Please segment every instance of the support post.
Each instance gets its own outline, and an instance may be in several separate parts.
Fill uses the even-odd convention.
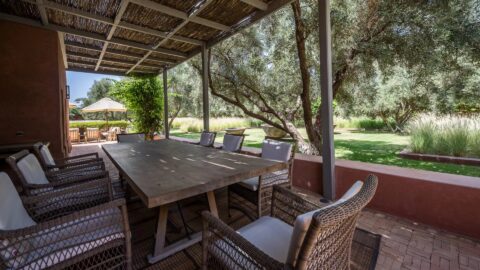
[[[202,46],[201,56],[202,60],[202,90],[203,96],[202,94],[203,100],[203,123],[204,131],[209,131],[209,86],[208,75],[209,69],[208,62],[209,60],[206,46]]]
[[[167,73],[167,69],[168,68],[164,67],[163,72],[163,82],[164,102],[164,134],[166,139],[169,139],[169,119],[168,98],[168,85],[167,78],[168,80]]]
[[[322,170],[323,188],[323,195],[326,199],[333,200],[335,199],[335,159],[334,144],[333,121],[333,108],[332,104],[333,100],[332,79],[332,63],[331,40],[330,7],[330,0],[318,0],[319,35],[320,56],[321,93],[321,112],[322,140],[322,152],[323,166]]]

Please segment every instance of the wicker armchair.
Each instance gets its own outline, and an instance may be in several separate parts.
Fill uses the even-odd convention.
[[[230,185],[228,188],[228,209],[234,208],[244,212],[249,218],[253,219],[269,214],[272,190],[273,185],[282,185],[287,187],[291,185],[291,173],[293,165],[293,160],[295,144],[268,139],[263,142],[261,157],[264,158],[288,163],[288,169],[257,177],[251,178],[236,184]],[[251,207],[248,207],[245,203],[253,204],[254,213],[252,215]]]
[[[104,170],[87,170],[89,164],[84,165],[73,168],[67,168],[62,170],[45,172],[43,171],[37,158],[32,154],[25,150],[7,158],[6,160],[19,180],[24,192],[28,195],[33,195],[43,193],[50,190],[60,189],[68,186],[95,180],[101,180],[106,183],[108,183],[108,188],[111,195],[111,185],[108,173]]]
[[[223,141],[223,145],[217,149],[220,149],[231,152],[239,152],[241,151],[245,135],[239,135],[225,134]]]
[[[68,168],[72,169],[75,168],[81,168],[87,170],[104,170],[105,166],[102,158],[99,157],[98,153],[94,152],[76,156],[68,157],[60,159],[54,159],[49,150],[48,146],[40,142],[33,145],[33,150],[39,161],[45,171],[50,171],[54,170],[56,171]],[[90,166],[83,166],[88,165]]]
[[[273,216],[269,217],[265,216],[236,231],[208,212],[202,212],[204,224],[202,248],[203,252],[202,260],[203,269],[329,269],[349,269],[352,241],[357,219],[361,211],[374,196],[378,182],[376,176],[370,175],[364,183],[358,182],[337,202],[322,208],[305,200],[291,191],[279,186],[273,186],[271,210]]]
[[[131,257],[130,232],[125,201],[119,200],[110,202],[72,213],[63,211],[63,207],[56,208],[51,205],[48,212],[61,212],[61,215],[29,215],[30,211],[23,206],[27,200],[27,208],[35,197],[24,198],[23,204],[8,176],[0,172],[0,204],[10,206],[0,209],[0,269],[117,269],[131,269]],[[51,196],[43,195],[34,199],[38,201],[52,199]]]

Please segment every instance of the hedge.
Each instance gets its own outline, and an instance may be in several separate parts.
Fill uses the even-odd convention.
[[[107,122],[105,121],[80,121],[78,122],[70,122],[69,127],[72,128],[94,128],[105,129],[107,124]],[[130,124],[129,122],[122,120],[118,121],[108,121],[108,125],[110,127],[114,127],[127,128]]]

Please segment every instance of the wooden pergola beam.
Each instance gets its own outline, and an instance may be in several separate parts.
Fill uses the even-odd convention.
[[[241,2],[243,2],[247,4],[252,6],[261,10],[267,10],[269,5],[260,0],[241,0]]]
[[[155,10],[162,13],[178,18],[185,20],[190,16],[185,12],[154,2],[150,0],[131,0],[132,3],[142,6],[149,9]],[[194,17],[189,21],[199,24],[212,28],[222,31],[229,31],[230,27],[204,18]]]
[[[93,33],[86,31],[75,29],[68,27],[50,24],[45,26],[35,20],[21,17],[0,12],[0,19],[2,19],[21,23],[38,27],[48,29],[86,38],[95,40],[103,42],[107,41],[105,37],[100,34]],[[130,47],[147,51],[160,53],[162,54],[169,55],[184,59],[187,57],[187,54],[178,51],[161,48],[154,49],[148,45],[132,41],[125,40],[116,38],[112,38],[109,42],[115,44]]]
[[[106,53],[122,56],[127,56],[133,58],[140,59],[144,56],[142,55],[114,49],[108,47]],[[94,51],[101,52],[102,48],[99,48],[94,46],[73,42],[69,41],[65,41],[65,45],[68,46],[90,50]],[[176,62],[172,60],[149,57],[148,60],[154,61],[163,64],[171,64],[176,63]]]
[[[45,25],[45,26],[49,24],[48,19],[48,18],[45,7],[43,0],[36,0],[36,4],[40,14],[41,20],[43,25]]]
[[[156,49],[163,45],[173,36],[181,29],[193,19],[197,17],[195,16],[198,14],[208,6],[213,0],[206,0],[198,7],[192,13],[188,14],[187,18],[181,23],[174,28],[164,39],[154,46],[154,49]],[[151,53],[152,52],[148,52],[143,58],[138,61],[136,65],[133,66],[127,73],[127,74],[131,72],[147,58]],[[204,46],[204,44],[201,45]]]
[[[101,63],[109,44],[109,40],[111,40],[115,32],[119,22],[120,22],[123,15],[129,3],[129,0],[122,0],[120,4],[120,7],[115,17],[114,22],[111,27],[107,35],[106,40],[108,40],[104,42],[103,47],[97,62],[95,69],[97,71],[100,66]]]

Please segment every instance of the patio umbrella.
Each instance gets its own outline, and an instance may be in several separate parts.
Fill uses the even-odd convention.
[[[82,112],[86,113],[87,112],[105,112],[105,116],[108,127],[108,112],[126,112],[127,110],[125,106],[124,105],[109,98],[102,98],[96,102],[82,109]]]

